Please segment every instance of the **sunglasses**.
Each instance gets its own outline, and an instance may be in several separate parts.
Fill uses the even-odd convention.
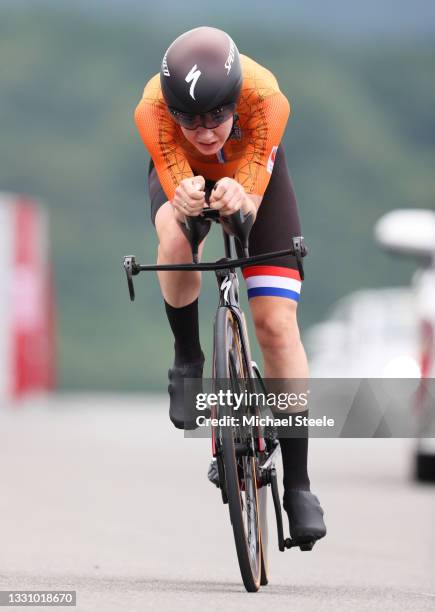
[[[201,126],[210,129],[216,128],[233,116],[236,108],[236,103],[231,103],[216,108],[204,114],[191,114],[183,112],[169,106],[169,111],[173,119],[180,125],[186,129],[190,130],[194,130]]]

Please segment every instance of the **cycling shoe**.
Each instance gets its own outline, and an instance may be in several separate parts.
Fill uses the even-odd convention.
[[[185,379],[198,379],[202,378],[204,359],[204,354],[199,361],[192,363],[185,363],[181,365],[174,365],[169,369],[168,374],[169,381],[168,390],[170,397],[169,417],[176,428],[187,430],[192,430],[198,427],[196,419],[200,414],[206,416],[205,411],[197,412],[195,404],[195,397],[197,392],[202,392],[202,385],[197,383],[190,385],[185,389]]]
[[[303,543],[316,541],[326,535],[326,527],[323,518],[324,512],[317,497],[310,491],[294,489],[284,491],[283,506],[289,516],[290,533],[292,540]]]

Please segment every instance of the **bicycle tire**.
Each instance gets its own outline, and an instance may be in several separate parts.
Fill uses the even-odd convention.
[[[260,532],[261,554],[261,570],[260,585],[263,586],[267,585],[269,581],[269,572],[267,551],[268,545],[267,507],[267,502],[268,492],[266,486],[262,486],[258,491],[260,515]]]
[[[268,491],[268,485],[263,485],[258,488],[258,495],[260,516],[261,552],[261,574],[260,585],[263,586],[267,585],[269,581],[268,547],[269,542],[268,531],[267,509]],[[259,373],[256,364],[253,368],[253,372],[255,376],[255,391],[260,392],[267,392],[264,386],[257,384]]]
[[[249,592],[256,592],[260,588],[262,563],[261,556],[261,534],[259,522],[259,512],[256,470],[256,458],[245,456],[236,458],[235,442],[232,430],[228,427],[224,427],[221,431],[221,438],[223,461],[230,518],[232,525],[240,571],[245,588]],[[247,368],[243,358],[238,327],[229,308],[221,307],[217,313],[215,326],[214,359],[214,371],[215,379],[226,380],[231,380],[231,384],[236,384],[239,374],[247,375]],[[219,407],[219,416],[231,416],[230,407]],[[244,492],[240,485],[239,473],[242,468],[244,476]],[[248,525],[245,525],[244,509],[246,509]],[[234,373],[234,366],[238,368],[238,372]]]

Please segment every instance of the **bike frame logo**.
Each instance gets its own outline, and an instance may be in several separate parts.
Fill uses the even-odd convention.
[[[224,299],[225,303],[229,303],[228,297],[229,291],[232,285],[232,279],[228,276],[226,276],[221,285],[221,291],[224,291]]]
[[[191,84],[189,92],[191,97],[195,100],[196,100],[194,93],[194,89],[198,80],[201,75],[201,71],[199,70],[198,69],[197,65],[195,64],[186,76],[185,79],[186,82]]]

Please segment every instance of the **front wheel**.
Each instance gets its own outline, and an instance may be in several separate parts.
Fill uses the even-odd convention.
[[[244,585],[247,591],[254,592],[258,590],[261,583],[262,573],[262,553],[257,484],[257,462],[255,454],[249,452],[249,437],[245,428],[238,425],[222,427],[219,432],[230,516],[234,535],[239,565]],[[218,385],[222,381],[234,392],[240,392],[240,380],[246,380],[249,376],[248,366],[243,354],[238,327],[230,309],[222,306],[218,311],[215,326],[214,363],[214,375]],[[219,417],[223,416],[230,417],[235,415],[232,407],[225,404],[219,406]]]

